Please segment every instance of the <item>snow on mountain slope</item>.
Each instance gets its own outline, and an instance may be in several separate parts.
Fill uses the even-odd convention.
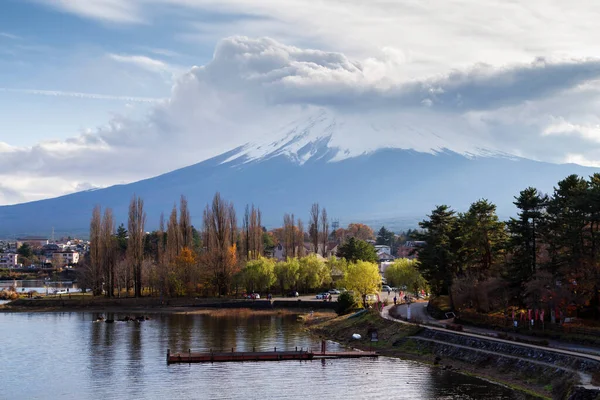
[[[470,129],[465,122],[464,129],[457,131],[448,129],[444,124],[443,117],[433,116],[428,125],[433,129],[425,128],[417,129],[413,126],[424,126],[421,115],[403,113],[381,114],[372,117],[363,115],[341,114],[323,109],[305,111],[294,121],[255,142],[247,144],[223,162],[227,163],[235,161],[244,163],[262,160],[283,155],[301,165],[312,159],[325,159],[333,162],[372,153],[378,150],[387,149],[413,150],[424,153],[433,154],[448,150],[467,156],[496,156],[506,154],[494,148],[482,138],[473,140],[473,135],[464,134]]]

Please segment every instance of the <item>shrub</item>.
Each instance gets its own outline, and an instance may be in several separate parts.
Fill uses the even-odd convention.
[[[349,313],[352,310],[358,307],[356,300],[352,294],[348,292],[343,292],[338,296],[337,303],[336,311],[338,315],[341,315]]]
[[[2,290],[1,292],[0,290],[0,300],[15,300],[19,297],[18,293],[17,293],[13,291]]]

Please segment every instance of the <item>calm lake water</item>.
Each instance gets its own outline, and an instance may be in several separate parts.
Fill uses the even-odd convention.
[[[141,323],[127,322],[106,323],[93,321],[98,313],[0,313],[1,340],[0,398],[55,399],[290,399],[379,399],[383,398],[406,399],[515,399],[515,395],[507,389],[481,380],[407,361],[383,357],[378,359],[347,359],[319,361],[252,362],[166,365],[166,348],[172,351],[236,349],[240,351],[249,350],[293,349],[297,346],[319,348],[319,341],[305,332],[293,317],[258,316],[246,317],[213,317],[206,315],[183,315],[151,314],[152,319]],[[336,343],[328,343],[328,350],[341,349]],[[116,320],[124,315],[114,314]]]

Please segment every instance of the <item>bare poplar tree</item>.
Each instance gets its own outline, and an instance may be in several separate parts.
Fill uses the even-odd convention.
[[[329,237],[329,223],[326,209],[324,207],[321,212],[321,225],[322,247],[322,256],[325,257],[327,252]]]
[[[92,285],[91,289],[94,296],[101,295],[102,293],[102,230],[101,207],[98,205],[94,207],[90,224],[90,267],[89,271],[91,276],[88,278]]]
[[[283,230],[284,246],[286,257],[294,257],[294,242],[295,242],[293,238],[294,234],[293,217],[289,214],[286,213],[284,216],[284,225]]]
[[[191,220],[190,213],[188,207],[188,203],[186,197],[182,195],[180,201],[180,207],[179,214],[180,212],[179,221],[179,227],[181,234],[181,248],[186,247],[192,250],[192,245],[193,241]]]
[[[311,208],[310,212],[309,235],[311,239],[311,242],[313,246],[313,251],[318,254],[318,246],[320,238],[319,229],[320,220],[319,222],[320,212],[320,208],[318,203],[314,203]]]
[[[115,279],[115,268],[117,261],[117,247],[116,238],[114,237],[115,227],[113,213],[111,208],[105,209],[102,222],[101,235],[102,261],[104,274],[105,292],[107,297],[114,297]]]
[[[158,278],[160,287],[160,291],[162,295],[166,294],[168,290],[168,267],[166,246],[165,233],[165,228],[164,215],[162,212],[160,216],[159,227],[157,234],[158,245],[157,254],[157,260]]]
[[[177,217],[177,208],[174,204],[167,226],[167,234],[166,255],[167,263],[172,263],[179,254],[181,250],[182,246],[181,230],[179,229],[179,225]]]
[[[209,271],[213,285],[219,295],[226,295],[229,289],[233,275],[236,271],[237,263],[237,259],[235,249],[235,241],[237,234],[236,220],[235,211],[233,205],[224,200],[219,193],[216,193],[213,200],[212,205],[207,205],[203,214],[203,218],[205,251],[203,256],[205,265]]]
[[[229,224],[230,240],[231,245],[237,245],[238,233],[237,218],[234,206],[232,203],[228,203],[227,211],[227,215]]]
[[[254,230],[255,254],[255,258],[262,256],[264,251],[263,240],[262,218],[262,214],[259,207],[253,212]]]
[[[298,219],[297,222],[297,232],[296,230],[299,246],[298,244],[298,249],[297,256],[302,258],[305,254],[304,241],[304,225],[301,219]]]
[[[263,253],[262,233],[261,218],[262,218],[260,210],[253,205],[250,209],[246,206],[246,212],[244,218],[245,243],[247,243],[248,250],[247,255],[249,259],[258,259]]]
[[[241,253],[244,255],[244,259],[250,259],[252,258],[250,254],[251,250],[251,243],[250,220],[250,212],[249,205],[246,205],[245,210],[243,221],[243,236]]]
[[[144,237],[145,233],[144,229],[146,220],[146,215],[144,211],[144,203],[142,199],[134,195],[131,201],[129,209],[128,224],[129,239],[128,242],[128,257],[130,265],[133,267],[134,274],[135,294],[136,297],[142,297],[142,264],[144,260]]]

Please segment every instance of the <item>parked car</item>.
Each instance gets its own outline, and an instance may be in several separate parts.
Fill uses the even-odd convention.
[[[329,292],[322,292],[324,293],[320,293],[316,295],[316,299],[327,299],[329,296],[330,295]]]
[[[292,291],[287,294],[288,297],[299,297],[299,293],[296,291]]]
[[[260,295],[257,293],[253,293],[246,296],[248,297],[246,298],[251,299],[260,299]]]
[[[383,285],[382,287],[382,291],[385,292],[391,292],[393,289],[388,285]]]
[[[379,296],[376,294],[367,294],[365,297],[366,302],[369,303],[375,302],[379,300]]]
[[[331,289],[328,291],[330,294],[334,294],[338,295],[342,292],[340,290],[336,289]]]

